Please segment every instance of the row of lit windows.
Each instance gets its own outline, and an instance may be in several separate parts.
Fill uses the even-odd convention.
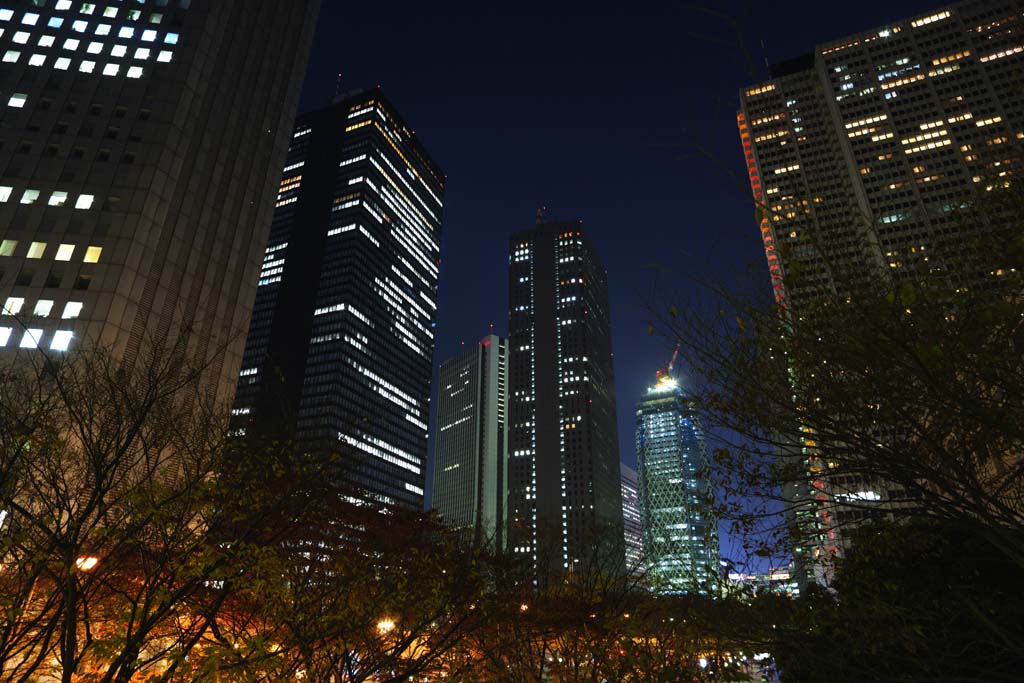
[[[44,331],[39,328],[25,329],[18,347],[24,349],[35,349],[40,347],[44,336]],[[67,351],[74,336],[73,331],[60,330],[55,332],[50,342],[49,349],[56,351]],[[13,327],[0,327],[0,347],[7,346],[14,331]]]
[[[3,315],[18,315],[22,311],[25,301],[24,297],[8,297],[3,307],[2,312]],[[48,317],[53,310],[54,300],[40,299],[36,303],[33,309],[33,317]],[[83,303],[71,301],[65,305],[60,319],[73,319],[78,318],[83,308]]]
[[[61,207],[66,205],[70,195],[64,191],[54,191],[50,196],[47,202],[48,206]],[[81,194],[75,200],[74,208],[80,210],[88,210],[93,206],[95,198],[94,195]],[[32,189],[26,189],[23,193],[19,203],[27,205],[35,204],[39,201],[41,194],[40,190]],[[0,203],[5,203],[10,200],[14,190],[12,186],[0,186]]]
[[[71,261],[76,248],[75,244],[59,244],[54,259],[60,261]],[[25,258],[32,259],[39,259],[43,258],[48,244],[44,242],[31,242]],[[88,246],[84,252],[83,263],[97,263],[102,253],[102,247],[96,246]],[[0,243],[0,256],[14,256],[18,244],[17,240],[4,239]]]

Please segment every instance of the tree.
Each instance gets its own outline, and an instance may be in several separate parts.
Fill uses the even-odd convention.
[[[269,458],[244,453],[226,439],[225,409],[209,403],[202,380],[203,369],[185,363],[186,338],[168,344],[153,345],[130,366],[101,349],[81,350],[59,359],[37,352],[16,357],[0,373],[0,484],[0,655],[5,680],[21,683],[46,677],[69,683],[84,678],[102,683],[125,682],[138,675],[169,679],[214,624],[240,585],[259,574],[260,549],[278,545],[301,522],[295,514],[312,478],[280,466],[265,467],[276,486],[266,487],[233,475],[226,463],[252,457],[263,462],[299,461],[286,451]]]

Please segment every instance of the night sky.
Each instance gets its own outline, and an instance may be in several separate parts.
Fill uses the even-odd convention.
[[[325,0],[303,93],[302,112],[330,102],[340,72],[345,90],[380,84],[448,177],[446,186],[436,365],[494,329],[507,333],[507,246],[510,233],[533,226],[538,205],[546,205],[551,219],[582,219],[609,272],[621,460],[635,466],[633,438],[634,406],[670,353],[664,340],[648,335],[649,316],[643,308],[656,278],[659,291],[679,292],[681,303],[699,295],[690,278],[762,278],[767,292],[768,281],[735,122],[739,88],[765,78],[766,64],[811,52],[816,44],[940,6],[935,0],[824,2],[811,0],[703,5],[671,2],[569,3],[408,3]]]

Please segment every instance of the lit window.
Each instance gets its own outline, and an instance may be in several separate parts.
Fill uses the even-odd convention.
[[[14,329],[10,327],[0,327],[0,347],[6,346],[9,342],[11,335]]]
[[[24,192],[20,204],[33,204],[38,198],[40,194],[38,190],[28,189]]]
[[[79,20],[72,23],[72,30],[76,31],[81,33],[86,31],[88,27],[88,22]]]
[[[44,317],[48,317],[53,307],[53,301],[41,299],[37,301],[33,311],[33,316]]]
[[[102,247],[94,246],[89,246],[86,251],[83,261],[86,263],[96,263],[99,261],[102,251]]]
[[[157,59],[158,62],[170,62],[173,54],[171,51],[161,51],[158,56]]]
[[[82,209],[86,210],[91,208],[94,202],[94,195],[86,195],[82,194],[84,195],[80,195],[76,201],[75,208],[78,209]]]
[[[102,42],[91,42],[87,48],[87,52],[91,54],[98,54],[102,52],[104,45]]]
[[[47,205],[54,206],[64,206],[68,196],[68,192],[56,191],[52,193]]]
[[[31,242],[26,258],[33,259],[38,259],[42,258],[47,244],[43,242]]]
[[[178,37],[179,37],[177,33],[168,33],[163,41],[167,44],[178,44]]]
[[[17,240],[12,240],[7,239],[0,241],[0,256],[13,256],[15,250],[17,245]]]
[[[75,245],[71,244],[61,244],[58,248],[55,258],[58,261],[70,261],[75,249]]]
[[[95,66],[95,62],[91,61],[83,61],[79,68],[80,71],[86,73],[93,73]]]
[[[72,331],[60,330],[55,333],[50,345],[50,349],[56,351],[67,351],[74,336]]]
[[[9,297],[4,304],[2,313],[5,315],[17,315],[21,310],[24,304],[24,298],[18,297]]]
[[[74,319],[79,316],[83,308],[83,302],[68,302],[65,306],[62,315],[62,319]]]
[[[103,75],[114,76],[118,74],[120,66],[116,64],[106,64],[103,69]]]
[[[28,32],[20,31],[15,33],[12,39],[14,43],[23,44],[27,44],[30,37],[30,35]]]
[[[127,77],[134,79],[140,78],[143,74],[143,68],[138,66],[131,66],[127,71]]]
[[[107,24],[99,24],[96,28],[95,35],[104,36],[109,35],[111,31],[111,25]]]
[[[71,8],[72,4],[71,0],[58,0],[56,4],[56,10],[66,10]]]
[[[20,57],[21,52],[13,50],[9,50],[4,53],[3,62],[9,62],[13,63],[17,62]]]
[[[0,9],[0,21],[8,21],[12,18],[14,14],[13,10],[7,9]]]
[[[8,102],[8,106],[16,108],[23,108],[27,100],[27,95],[20,93],[14,93],[10,98]]]
[[[38,348],[39,343],[43,335],[43,330],[41,329],[32,328],[26,330],[19,345],[21,347],[19,348],[32,349]]]
[[[34,66],[44,66],[46,58],[45,55],[39,54],[33,54],[29,60],[29,65]]]
[[[40,15],[35,13],[27,13],[23,16],[22,23],[28,25],[36,25],[38,21]]]
[[[48,26],[52,28],[60,28],[63,24],[63,18],[55,17],[48,20]]]
[[[150,55],[150,48],[140,48],[142,47],[136,49],[134,56],[135,59],[148,59]]]
[[[11,196],[13,191],[13,187],[9,186],[0,186],[0,203],[4,203],[9,200]]]
[[[59,58],[55,61],[54,68],[61,70],[68,70],[72,61],[68,58],[61,57],[63,58]]]
[[[157,36],[157,31],[153,30],[146,30],[142,32],[141,40],[145,42],[151,42],[155,40]]]
[[[77,50],[81,41],[77,39],[68,38],[70,39],[66,39],[63,45],[63,49],[68,50]]]
[[[93,13],[95,9],[95,5],[92,3],[83,3],[80,12],[83,14],[89,15]]]
[[[104,11],[103,16],[112,18],[117,16],[118,10],[117,8],[108,6]]]
[[[121,45],[115,45],[111,50],[112,56],[117,57],[122,57],[126,55],[127,51],[127,46]]]
[[[55,42],[54,36],[49,35],[41,36],[37,44],[42,47],[51,47]]]
[[[153,13],[150,17],[149,22],[153,24],[160,24],[162,20],[163,15],[159,13]]]
[[[129,39],[133,37],[135,30],[130,27],[123,27],[119,29],[118,36],[120,38]]]

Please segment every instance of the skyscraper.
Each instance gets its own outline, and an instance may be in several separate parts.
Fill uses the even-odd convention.
[[[776,298],[798,318],[811,312],[810,303],[825,294],[846,295],[850,288],[868,283],[887,289],[924,270],[961,272],[971,278],[990,275],[970,272],[972,236],[991,228],[992,216],[972,220],[971,209],[988,191],[1007,186],[1022,170],[1024,142],[1024,4],[1019,0],[970,0],[820,45],[813,54],[772,67],[770,79],[742,91],[738,122]],[[846,543],[839,527],[854,526],[864,517],[891,513],[901,490],[888,483],[843,474],[842,480],[811,474],[824,471],[813,432],[792,448],[808,457],[808,482],[796,482],[786,494],[795,504],[795,527],[804,531],[795,546],[799,572],[820,571],[809,558],[839,554]],[[856,501],[855,509],[842,504],[842,499]]]
[[[234,408],[234,428],[252,437],[295,437],[300,441],[341,455],[338,482],[356,488],[365,499],[419,509],[423,502],[438,273],[444,175],[378,88],[339,96],[329,107],[298,117],[276,192],[276,207],[265,255]]]
[[[547,222],[513,236],[510,243],[509,294],[510,399],[509,438],[509,550],[532,558],[540,573],[570,571],[594,562],[622,564],[622,513],[609,310],[606,272],[580,222]]]
[[[755,199],[760,207],[760,225],[777,297],[799,314],[808,301],[824,292],[843,289],[843,277],[891,283],[912,272],[911,263],[923,254],[932,269],[965,257],[965,230],[986,230],[986,221],[964,222],[958,214],[984,192],[1009,182],[1020,170],[1024,124],[1024,47],[1019,34],[1024,24],[1022,0],[971,0],[922,16],[908,19],[820,45],[814,54],[772,67],[771,79],[743,90],[738,121]],[[783,278],[798,271],[800,278],[784,286]]]
[[[495,335],[489,335],[464,353],[441,364],[439,382],[432,491],[432,504],[447,525],[469,530],[476,542],[485,542],[500,550],[504,544],[507,495],[507,422],[508,388],[507,376],[508,342]]]
[[[626,567],[632,571],[638,570],[642,567],[643,553],[643,538],[642,523],[639,494],[639,485],[637,472],[624,464],[621,464],[621,483]]]
[[[672,376],[670,371],[661,371],[656,383],[638,405],[636,435],[640,489],[640,505],[643,528],[645,561],[652,589],[662,592],[710,592],[719,571],[719,547],[712,489],[709,480],[709,463],[703,434],[698,419],[678,382]]]
[[[0,115],[3,124],[0,169],[0,347],[42,348],[58,352],[98,343],[129,361],[148,343],[189,333],[191,360],[209,363],[211,386],[229,400],[235,384],[272,208],[271,192],[285,153],[320,3],[310,0],[180,0],[106,4],[54,0],[14,3],[18,9],[0,8]]]

